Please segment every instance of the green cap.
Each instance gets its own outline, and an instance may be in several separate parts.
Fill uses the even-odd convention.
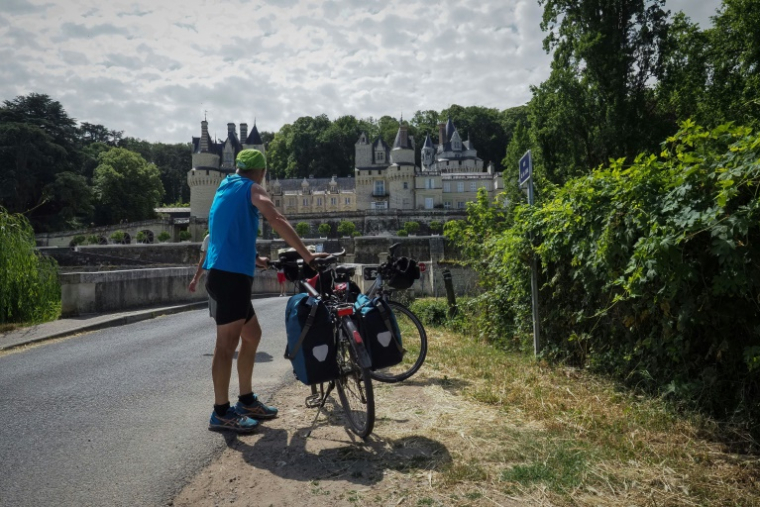
[[[256,169],[266,169],[266,162],[265,157],[259,150],[253,149],[245,149],[238,153],[236,160],[236,167],[242,171],[246,171]]]

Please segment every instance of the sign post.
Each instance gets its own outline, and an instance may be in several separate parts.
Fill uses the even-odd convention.
[[[531,281],[532,303],[532,309],[534,340],[534,354],[538,355],[541,349],[540,336],[539,308],[538,295],[538,272],[536,255],[534,254],[531,261]],[[531,152],[529,149],[519,161],[519,174],[518,183],[519,187],[527,186],[528,202],[530,206],[534,205],[534,190],[532,174],[533,170]]]

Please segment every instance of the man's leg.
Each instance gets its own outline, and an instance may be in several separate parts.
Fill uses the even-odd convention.
[[[274,407],[264,405],[253,392],[252,383],[252,377],[257,349],[260,342],[262,332],[256,314],[244,325],[241,333],[242,343],[237,362],[240,390],[239,402],[235,407],[237,412],[255,419],[270,419],[277,416],[278,410]]]
[[[214,387],[215,405],[223,405],[229,402],[229,389],[234,353],[238,344],[244,324],[244,318],[230,323],[217,326],[217,338],[212,361],[212,375]]]
[[[240,394],[252,393],[252,377],[257,349],[260,342],[262,332],[256,314],[246,323],[242,327],[240,335],[242,342],[239,354],[237,360],[237,365],[240,387]]]

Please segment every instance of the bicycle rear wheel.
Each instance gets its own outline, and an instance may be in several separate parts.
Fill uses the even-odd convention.
[[[335,382],[340,400],[350,427],[359,437],[365,438],[371,433],[374,426],[375,416],[374,394],[369,370],[360,366],[353,349],[349,343],[344,331],[340,328],[341,335],[338,342],[338,359],[341,370],[341,375]]]
[[[427,337],[424,327],[417,317],[407,308],[399,302],[388,300],[388,304],[397,322],[401,335],[402,345],[405,351],[402,362],[397,365],[369,372],[372,378],[381,382],[394,383],[402,381],[410,377],[417,372],[424,362],[427,352]]]

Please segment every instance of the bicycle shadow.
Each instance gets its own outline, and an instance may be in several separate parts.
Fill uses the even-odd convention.
[[[261,427],[259,431],[260,436],[252,445],[237,438],[235,434],[225,434],[227,446],[241,453],[245,462],[253,468],[266,470],[283,479],[296,481],[345,480],[358,485],[370,486],[381,481],[386,470],[408,471],[437,469],[452,462],[451,456],[444,444],[423,436],[408,436],[393,440],[371,435],[365,442],[349,433],[354,441],[348,442],[343,439],[320,439],[315,453],[306,448],[312,438],[305,437],[310,428],[300,428],[290,435],[287,429]]]

